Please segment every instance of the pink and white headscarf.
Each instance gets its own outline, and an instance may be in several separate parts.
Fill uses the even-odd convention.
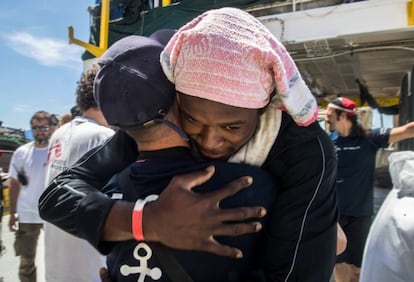
[[[278,108],[285,110],[290,114],[298,125],[306,126],[315,121],[318,113],[317,102],[301,77],[293,60],[285,48],[262,23],[248,13],[236,8],[222,8],[205,12],[181,28],[177,32],[171,39],[161,54],[161,64],[168,79],[175,84],[177,90],[185,94],[206,99],[233,106],[245,108],[262,108],[268,105],[271,101],[276,104]],[[275,87],[277,95],[272,98],[272,94]]]

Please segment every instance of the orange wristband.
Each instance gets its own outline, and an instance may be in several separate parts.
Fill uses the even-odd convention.
[[[140,199],[137,200],[134,207],[132,215],[132,230],[133,236],[136,240],[140,241],[144,241],[144,236],[142,226],[142,222],[143,210],[146,203],[154,201],[160,197],[157,195],[148,195],[144,200]]]

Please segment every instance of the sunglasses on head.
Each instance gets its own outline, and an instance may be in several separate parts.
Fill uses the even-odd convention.
[[[32,131],[38,131],[45,132],[49,130],[51,128],[48,126],[33,126],[31,127]]]

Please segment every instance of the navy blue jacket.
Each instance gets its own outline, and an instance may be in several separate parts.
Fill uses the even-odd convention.
[[[260,168],[247,165],[229,163],[221,161],[199,162],[193,159],[190,151],[186,148],[177,147],[164,150],[149,152],[141,152],[139,160],[127,168],[127,172],[115,176],[103,190],[109,196],[116,193],[118,198],[122,193],[123,200],[134,201],[152,194],[160,194],[174,176],[206,168],[209,165],[214,165],[216,172],[208,182],[194,189],[200,193],[212,191],[223,186],[234,179],[247,175],[252,176],[254,180],[252,186],[221,202],[221,208],[227,208],[243,206],[263,206],[268,209],[272,206],[276,192],[276,186],[271,176]],[[234,259],[215,255],[203,252],[174,250],[166,247],[175,257],[180,264],[194,281],[261,281],[260,277],[264,255],[265,229],[260,232],[236,237],[216,238],[222,242],[240,248],[245,256],[241,259]],[[140,276],[143,281],[171,281],[159,260],[160,253],[153,249],[153,243],[132,240],[122,242],[101,244],[101,252],[110,251],[107,257],[107,263],[112,281],[137,281]],[[126,180],[121,180],[122,177],[129,177],[133,185],[124,185]],[[266,219],[260,219],[262,224],[266,229]]]

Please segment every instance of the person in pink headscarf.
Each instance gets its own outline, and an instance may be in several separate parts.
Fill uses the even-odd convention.
[[[267,251],[264,255],[266,272],[270,281],[329,281],[335,261],[335,227],[337,215],[335,190],[336,164],[335,152],[326,134],[316,122],[318,107],[314,97],[302,79],[292,58],[282,44],[272,35],[268,29],[250,14],[234,8],[224,8],[206,12],[179,29],[169,42],[161,55],[161,64],[167,77],[174,83],[178,94],[178,105],[181,111],[181,123],[184,130],[194,142],[201,155],[210,159],[223,159],[257,165],[271,172],[280,184],[277,199],[270,213],[270,227],[268,231]],[[314,251],[318,249],[318,258],[314,257]]]
[[[338,215],[335,189],[336,167],[336,154],[329,138],[316,121],[318,107],[315,99],[301,77],[290,55],[281,43],[256,18],[241,10],[230,7],[208,11],[179,29],[166,46],[160,59],[164,72],[170,81],[174,83],[177,91],[177,104],[180,111],[181,126],[191,139],[195,154],[204,159],[219,159],[256,165],[270,172],[279,184],[278,196],[269,214],[270,227],[266,230],[266,251],[262,254],[266,279],[270,281],[329,281],[335,263],[336,251],[336,224]],[[137,152],[125,145],[120,148],[120,142],[110,142],[88,159],[88,163],[95,158],[100,163],[80,164],[69,173],[60,175],[48,189],[45,198],[50,200],[59,185],[70,184],[71,188],[85,191],[92,185],[95,193],[107,178],[108,172],[117,173],[136,158]],[[211,246],[211,241],[198,238],[186,239],[187,233],[175,241],[189,248],[235,257],[237,253]],[[190,208],[187,219],[194,219],[201,206],[217,206],[201,196],[186,192],[181,209]],[[158,234],[176,234],[173,229],[178,220],[181,231],[186,221],[176,217],[169,211],[170,220],[168,226],[155,226],[161,230],[144,230],[144,234],[157,234],[157,241],[171,243],[171,238],[164,238]],[[118,223],[123,220],[121,216],[115,216],[109,211],[109,219],[104,222],[106,231],[117,232],[111,223]],[[169,185],[186,187],[194,185],[194,179],[183,178]],[[113,138],[128,140],[126,133],[118,132]],[[208,238],[218,235],[217,230],[210,230]],[[82,212],[100,211],[97,203],[96,207]],[[77,229],[76,220],[67,229]],[[197,199],[197,205],[193,204],[192,197]],[[144,223],[146,214],[144,205]]]

